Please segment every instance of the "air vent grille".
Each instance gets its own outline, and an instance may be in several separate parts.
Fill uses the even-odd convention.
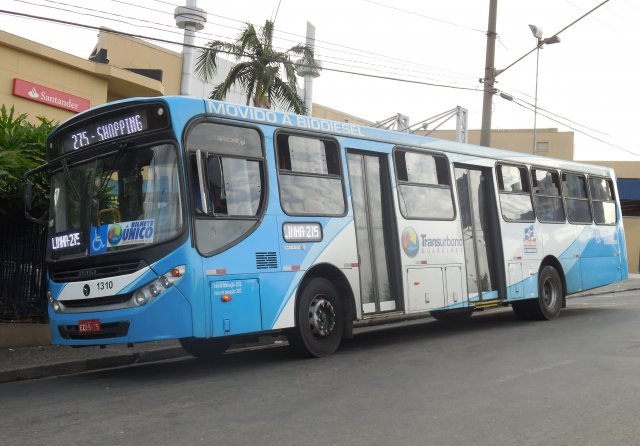
[[[58,271],[52,272],[50,277],[57,282],[72,282],[77,281],[97,279],[133,273],[145,267],[147,265],[142,261],[136,261],[134,262],[111,264],[104,264],[96,267]]]
[[[257,269],[270,269],[277,268],[278,264],[276,252],[256,252],[256,265]]]

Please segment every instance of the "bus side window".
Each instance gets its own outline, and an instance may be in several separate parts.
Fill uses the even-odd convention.
[[[209,121],[201,121],[189,129],[185,142],[186,149],[190,155],[189,169],[195,217],[195,243],[199,252],[204,255],[210,255],[240,241],[245,235],[259,224],[259,216],[265,209],[265,168],[263,144],[260,132],[256,129],[240,125],[225,124]]]
[[[565,216],[560,189],[560,184],[558,172],[533,168],[532,171],[532,177],[534,188],[534,201],[537,217],[540,222],[565,222]]]
[[[346,209],[338,143],[332,139],[302,136],[279,133],[276,138],[280,199],[282,209],[289,215],[330,215],[335,216],[344,214]]]
[[[592,219],[587,191],[586,179],[584,175],[567,173],[562,173],[563,185],[563,192],[565,204],[567,211],[567,216],[570,223],[581,224],[588,224],[592,223]]]
[[[452,194],[448,160],[443,156],[415,152],[397,148],[394,154],[396,176],[398,183],[398,198],[400,210],[404,217],[410,219],[422,219],[449,220],[455,218],[455,213]]]
[[[224,179],[223,167],[219,156],[208,156],[206,163],[206,175],[209,192],[211,196],[214,215],[221,214],[227,214],[227,202]]]
[[[610,179],[590,177],[589,184],[591,194],[592,206],[594,214],[594,219],[596,224],[605,225],[612,225],[616,223],[616,216],[617,214],[615,198],[613,194],[613,185]]]
[[[505,220],[510,221],[522,221],[529,222],[534,220],[534,215],[529,183],[527,168],[523,166],[503,165],[498,165],[496,171],[502,215]]]
[[[204,215],[204,210],[202,202],[202,191],[201,191],[198,173],[198,168],[196,158],[197,155],[194,152],[190,157],[190,164],[192,189],[195,213],[199,215]]]

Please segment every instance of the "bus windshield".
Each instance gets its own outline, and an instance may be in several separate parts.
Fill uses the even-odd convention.
[[[96,255],[117,250],[129,249],[161,242],[178,234],[182,227],[183,222],[176,147],[171,144],[139,147],[120,144],[117,149],[101,157],[81,160],[76,157],[65,158],[51,177],[51,189],[48,255],[53,258]]]

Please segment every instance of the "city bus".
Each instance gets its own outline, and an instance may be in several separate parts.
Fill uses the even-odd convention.
[[[362,325],[427,317],[443,320],[462,320],[477,312],[510,305],[518,319],[553,320],[566,305],[568,295],[626,279],[628,268],[622,219],[614,171],[607,168],[299,115],[211,100],[186,96],[126,99],[95,107],[64,122],[49,135],[46,144],[47,164],[25,175],[25,199],[29,218],[31,174],[46,171],[50,176],[50,203],[46,257],[51,343],[72,346],[124,344],[175,339],[195,357],[214,357],[242,340],[284,335],[294,349],[310,358],[330,355]]]

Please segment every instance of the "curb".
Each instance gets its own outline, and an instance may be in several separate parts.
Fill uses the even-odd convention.
[[[621,289],[603,290],[599,291],[595,290],[588,290],[583,292],[572,294],[574,295],[567,296],[568,299],[591,296],[606,294],[612,294],[631,291],[636,291],[640,290],[640,286],[636,286],[638,287],[633,287]]]
[[[36,379],[73,374],[93,370],[125,366],[135,364],[171,359],[188,356],[186,352],[180,347],[131,353],[105,357],[71,361],[23,368],[14,370],[0,371],[0,384],[10,382]]]

